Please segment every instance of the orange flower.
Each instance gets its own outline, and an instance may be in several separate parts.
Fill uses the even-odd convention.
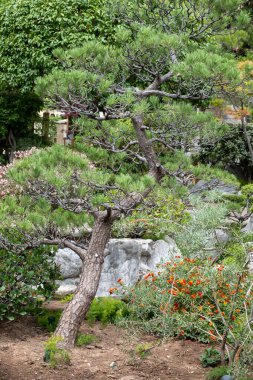
[[[191,282],[190,280],[188,283],[189,286],[192,286],[193,284],[192,280]]]
[[[196,299],[197,295],[195,294],[193,294],[190,296],[192,299]]]
[[[118,280],[117,278],[117,283],[122,284],[123,282],[121,278],[119,278]]]
[[[169,289],[168,292],[171,294],[176,296],[178,293],[177,291],[173,289]]]
[[[208,331],[210,335],[210,339],[215,340],[217,340],[217,337],[213,334],[215,334],[215,331],[214,330],[210,330]]]
[[[117,289],[117,287],[113,287],[115,288],[110,288],[109,291],[110,294],[113,294]]]

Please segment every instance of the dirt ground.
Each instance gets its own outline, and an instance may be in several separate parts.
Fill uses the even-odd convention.
[[[54,370],[47,364],[43,362],[44,343],[50,336],[39,328],[32,317],[25,317],[15,322],[3,323],[0,327],[0,380],[68,380],[72,379],[81,380],[89,379],[100,380],[112,379],[121,380],[141,380],[145,379],[156,380],[205,380],[205,371],[199,363],[199,356],[206,346],[195,342],[187,341],[178,341],[172,340],[162,343],[152,336],[139,336],[128,330],[120,329],[112,325],[103,328],[99,323],[91,327],[86,324],[81,327],[82,332],[96,335],[98,339],[97,343],[84,347],[76,347],[71,352],[71,365],[63,365]],[[148,343],[151,348],[146,358],[140,358],[136,355],[135,350],[138,345]]]

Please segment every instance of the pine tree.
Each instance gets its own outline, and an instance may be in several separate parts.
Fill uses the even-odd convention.
[[[216,7],[211,7],[211,2],[173,2],[180,10],[182,5],[182,15],[189,17],[182,27],[170,2],[137,1],[132,2],[133,6],[140,5],[143,12],[139,15],[139,19],[133,20],[132,7],[126,17],[126,25],[119,27],[113,44],[104,44],[95,40],[89,41],[82,47],[66,51],[58,49],[55,53],[62,68],[37,81],[37,90],[51,106],[79,116],[78,126],[80,133],[80,143],[90,163],[95,162],[96,168],[92,169],[87,166],[81,174],[68,172],[68,186],[63,185],[58,175],[48,186],[42,175],[37,167],[37,180],[30,183],[29,192],[32,196],[45,199],[50,204],[53,214],[59,208],[76,213],[86,212],[94,221],[92,234],[86,249],[82,243],[73,242],[73,237],[67,238],[59,237],[51,230],[43,234],[47,237],[41,239],[40,243],[61,244],[71,248],[79,255],[83,262],[83,268],[79,285],[73,299],[65,309],[55,332],[56,336],[61,336],[65,347],[73,346],[78,329],[96,293],[108,242],[114,221],[132,212],[151,192],[155,186],[161,185],[164,177],[172,175],[166,167],[166,152],[177,148],[180,144],[177,140],[181,138],[182,145],[188,145],[187,133],[215,127],[213,120],[194,107],[204,108],[207,101],[215,94],[222,91],[223,87],[238,80],[238,71],[232,57],[219,54],[219,47],[212,42],[203,44],[225,24],[219,13],[218,6],[221,2],[214,2]],[[205,22],[198,24],[191,22],[191,14],[199,15],[204,4],[209,3],[209,8],[203,13]],[[227,3],[228,12],[225,21],[231,20],[231,15],[240,8],[240,0]],[[159,15],[159,7],[162,3],[166,10],[166,27],[161,24],[155,25]],[[147,17],[146,7],[154,6],[158,13],[154,12],[154,19]],[[175,131],[182,129],[178,136]],[[182,117],[189,112],[189,117]]]

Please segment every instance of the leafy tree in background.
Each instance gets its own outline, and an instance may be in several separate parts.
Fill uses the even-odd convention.
[[[103,1],[59,0],[54,0],[47,2],[40,0],[19,0],[17,1],[10,1],[5,5],[0,8],[0,83],[5,84],[12,88],[18,88],[23,92],[32,91],[34,86],[34,82],[37,77],[49,73],[56,64],[53,53],[54,49],[61,47],[64,48],[79,46],[91,37],[100,37],[105,39],[113,33],[113,25],[106,22],[106,15],[103,11]]]
[[[34,119],[34,114],[40,110],[42,103],[37,100],[33,92],[35,79],[48,73],[57,65],[53,52],[57,47],[66,48],[79,46],[91,37],[105,40],[113,35],[113,23],[107,19],[103,6],[103,0],[96,1],[90,0],[85,1],[75,0],[55,0],[48,2],[41,0],[22,0],[14,1],[10,0],[1,3],[0,8],[0,112],[5,120],[0,120],[1,146],[11,148],[10,137],[17,138],[27,133],[27,129]],[[10,104],[14,105],[12,114]]]

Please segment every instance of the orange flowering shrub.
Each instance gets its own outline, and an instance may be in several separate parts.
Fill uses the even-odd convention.
[[[149,272],[133,289],[127,289],[122,283],[122,290],[128,294],[131,321],[142,326],[145,330],[159,335],[176,336],[194,339],[204,342],[217,341],[222,341],[226,327],[229,326],[228,340],[241,333],[246,317],[245,312],[249,317],[253,294],[250,287],[250,280],[246,274],[236,274],[231,268],[220,265],[213,266],[210,259],[205,260],[176,257],[174,261],[164,263],[158,268],[159,272]]]

